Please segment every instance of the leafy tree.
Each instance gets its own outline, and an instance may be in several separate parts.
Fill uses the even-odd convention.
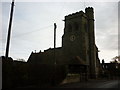
[[[18,61],[27,62],[23,59],[21,59],[19,58],[15,61]]]
[[[113,60],[109,62],[114,63],[120,63],[120,55],[118,56],[116,56],[111,59]]]

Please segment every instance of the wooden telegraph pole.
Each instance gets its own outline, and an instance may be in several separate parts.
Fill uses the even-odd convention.
[[[6,47],[6,52],[5,56],[7,59],[9,54],[9,50],[10,38],[11,32],[12,20],[13,16],[14,4],[14,0],[12,0],[11,8],[10,17],[8,30],[7,42]]]
[[[56,30],[57,26],[55,22],[54,25],[54,62],[56,66],[56,50],[55,52],[56,44]]]
[[[54,85],[56,85],[56,50],[55,52],[56,44],[56,29],[57,27],[55,22],[54,25],[54,60],[53,64],[54,68],[53,67],[54,70],[52,83]]]

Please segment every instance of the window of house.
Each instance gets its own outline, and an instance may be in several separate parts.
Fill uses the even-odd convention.
[[[116,69],[118,69],[118,66],[116,64]]]
[[[108,68],[107,64],[106,66],[106,70]]]
[[[102,67],[104,68],[104,64]]]

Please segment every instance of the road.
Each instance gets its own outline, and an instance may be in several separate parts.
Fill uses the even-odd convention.
[[[57,86],[42,87],[43,88],[56,90],[59,89],[57,90],[62,89],[69,89],[69,90],[73,89],[74,90],[76,87],[76,89],[83,88],[90,88],[94,89],[95,88],[95,90],[96,90],[96,88],[103,88],[101,89],[105,88],[105,90],[108,89],[106,90],[112,89],[113,90],[114,87],[114,90],[120,90],[120,80],[88,80],[90,81],[78,82],[64,84]],[[21,89],[19,90],[26,89],[24,90],[29,89],[37,89],[41,90],[41,87],[38,86],[30,86],[28,87],[22,87],[16,88],[13,90]]]
[[[89,80],[91,81],[81,82],[75,83],[65,84],[58,87],[60,88],[119,88],[120,90],[120,80]]]
[[[120,88],[120,84],[118,80],[114,80],[116,81],[105,82],[107,83],[102,84],[96,88]]]

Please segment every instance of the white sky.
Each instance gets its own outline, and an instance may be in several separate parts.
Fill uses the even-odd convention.
[[[38,53],[41,49],[43,51],[48,48],[53,47],[53,24],[57,22],[57,47],[61,47],[62,38],[64,27],[64,22],[61,20],[64,20],[64,16],[68,15],[69,14],[74,13],[78,11],[84,10],[86,9],[84,8],[89,6],[94,8],[95,20],[95,32],[96,44],[100,50],[99,55],[100,60],[105,59],[106,62],[108,62],[114,57],[118,55],[118,5],[117,0],[115,1],[117,2],[88,2],[91,0],[82,0],[86,2],[78,2],[81,0],[71,0],[71,2],[65,2],[62,0],[58,0],[56,3],[54,0],[50,0],[51,2],[45,1],[47,2],[38,2],[38,0],[34,0],[37,2],[33,2],[32,0],[27,0],[30,2],[18,2],[21,0],[15,0],[15,5],[13,22],[10,46],[10,51],[9,56],[10,56],[15,59],[22,58],[26,60],[27,60],[31,53],[31,52],[36,50]],[[9,17],[11,0],[7,0],[7,2],[2,2],[2,11],[0,14],[0,19],[2,16],[2,22],[0,20],[0,25],[2,24],[2,30],[0,30],[0,34],[2,31],[2,37],[0,37],[0,45],[3,47],[0,47],[0,56],[1,56],[5,55],[5,51],[7,35]]]

